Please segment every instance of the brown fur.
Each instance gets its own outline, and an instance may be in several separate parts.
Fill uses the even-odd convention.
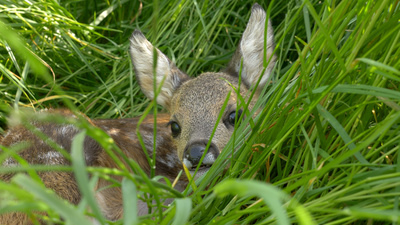
[[[48,165],[70,165],[69,161],[60,155],[56,154],[55,150],[23,126],[19,125],[9,129],[7,134],[3,138],[0,144],[7,147],[25,141],[29,141],[29,146],[17,154],[31,164]],[[128,157],[136,160],[136,161],[147,174],[150,174],[150,169],[144,153],[136,136],[136,128],[140,118],[133,118],[131,119],[107,120],[95,120],[89,121],[94,125],[106,131],[114,140],[117,145]],[[157,118],[158,123],[157,132],[157,148],[156,175],[165,176],[171,180],[175,179],[181,169],[181,164],[171,143],[170,138],[170,131],[167,127],[167,115],[163,114],[159,114]],[[47,188],[51,189],[62,198],[74,204],[78,204],[81,200],[81,196],[75,179],[72,173],[64,172],[56,172],[39,172],[38,174]],[[122,218],[122,194],[120,188],[109,188],[103,189],[110,184],[103,180],[99,180],[96,186],[95,192],[100,206],[107,219],[112,220],[116,220]],[[59,145],[69,152],[71,147],[72,139],[80,130],[70,125],[42,122],[32,122],[36,127]],[[84,142],[85,157],[87,165],[98,167],[118,168],[117,166],[107,153],[103,151],[99,144],[92,139],[87,137]],[[142,136],[147,150],[152,154],[153,144],[153,117],[151,115],[143,121],[140,127],[140,132]],[[0,224],[31,224],[31,219],[22,213],[9,213],[0,215]],[[70,117],[75,116],[67,110],[51,110],[46,113],[55,113]],[[17,162],[10,157],[4,162],[0,162],[4,166],[17,166]],[[0,174],[0,179],[9,183],[14,174]],[[180,185],[184,185],[186,179],[182,177]],[[44,156],[51,156],[49,159]],[[146,210],[142,209],[140,210],[146,212]]]

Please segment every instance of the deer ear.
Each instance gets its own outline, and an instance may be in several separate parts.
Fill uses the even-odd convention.
[[[150,43],[140,31],[135,30],[130,39],[130,48],[129,50],[135,71],[136,77],[143,92],[148,98],[153,100],[155,95],[154,84],[154,79],[158,89],[160,84],[164,79],[164,82],[160,92],[157,96],[157,103],[169,109],[170,101],[175,90],[184,82],[190,78],[187,75],[179,70],[164,54]],[[156,67],[153,66],[154,48],[157,53],[157,63]]]
[[[241,77],[242,75],[242,80],[249,88],[255,85],[262,76],[258,88],[262,89],[270,76],[276,61],[276,56],[272,54],[275,47],[273,29],[270,20],[268,20],[266,36],[264,39],[265,29],[266,13],[262,7],[256,3],[252,6],[251,15],[249,21],[234,55],[228,65],[226,70],[228,73],[237,75],[240,71],[241,60],[243,57],[243,63]],[[264,41],[266,41],[266,62],[269,62],[263,74],[262,72],[264,68],[263,64],[264,52]]]

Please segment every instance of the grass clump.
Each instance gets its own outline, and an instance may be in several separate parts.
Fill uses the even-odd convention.
[[[142,179],[147,180],[146,185],[139,187],[139,193],[148,192],[161,198],[175,196],[181,197],[164,211],[154,210],[151,215],[142,217],[126,216],[123,221],[109,222],[93,209],[91,214],[104,224],[158,223],[163,224],[294,224],[397,224],[399,220],[400,176],[399,132],[400,110],[400,93],[399,2],[386,0],[355,1],[349,0],[335,1],[273,1],[262,5],[268,12],[274,26],[278,60],[273,80],[259,101],[260,112],[255,121],[250,118],[239,128],[208,174],[199,180],[182,194],[172,194],[167,185],[160,188],[148,180],[121,171],[109,171],[99,168],[87,168],[95,179],[113,174],[126,177],[122,184],[126,212],[135,211],[135,204],[130,204],[138,188],[136,181]],[[148,105],[136,82],[127,52],[129,35],[138,27],[151,42],[172,59],[184,71],[193,77],[205,71],[218,71],[228,62],[246,25],[253,2],[221,1],[155,1],[151,2],[129,1],[10,1],[0,1],[0,29],[7,32],[0,32],[0,62],[1,128],[5,129],[6,117],[11,108],[31,107],[37,109],[53,107],[66,107],[79,110],[92,118],[120,118],[140,115]],[[62,202],[23,176],[19,176],[11,183],[0,182],[0,197],[12,194],[13,199],[0,203],[0,213],[16,210],[25,212],[48,211],[49,221],[71,223],[86,219],[85,207],[88,203],[95,207],[88,196],[78,207]],[[71,171],[81,168],[79,162],[70,168],[58,168]],[[26,184],[34,188],[30,194],[25,191]],[[80,215],[73,218],[62,212]],[[1,161],[7,157],[0,154]]]

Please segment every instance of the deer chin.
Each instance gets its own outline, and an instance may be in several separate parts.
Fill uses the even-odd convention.
[[[207,167],[200,167],[196,174],[195,173],[196,168],[193,168],[193,170],[189,170],[189,171],[191,175],[195,180],[199,178],[205,174],[207,173],[211,166]]]

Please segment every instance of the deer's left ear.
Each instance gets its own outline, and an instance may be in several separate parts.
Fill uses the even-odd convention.
[[[249,21],[234,55],[228,65],[226,72],[233,74],[239,74],[242,57],[243,59],[243,63],[241,77],[242,75],[242,80],[249,88],[254,86],[262,75],[258,88],[261,89],[265,86],[267,81],[270,76],[276,61],[276,56],[272,54],[275,47],[273,29],[270,20],[268,20],[266,36],[264,39],[266,21],[266,13],[262,7],[256,3],[252,6],[251,15]],[[263,74],[262,72],[264,68],[263,64],[264,52],[264,40],[266,41],[266,62],[269,62]]]
[[[161,84],[164,79],[163,85],[159,94],[156,99],[157,103],[169,109],[171,99],[174,91],[184,82],[190,78],[187,75],[178,69],[171,60],[151,44],[140,31],[136,30],[133,33],[130,39],[130,47],[129,51],[131,56],[135,71],[136,77],[143,92],[149,99],[154,99],[155,93],[154,86],[154,82],[156,82],[157,89]],[[154,51],[157,51],[157,65],[154,67]]]

